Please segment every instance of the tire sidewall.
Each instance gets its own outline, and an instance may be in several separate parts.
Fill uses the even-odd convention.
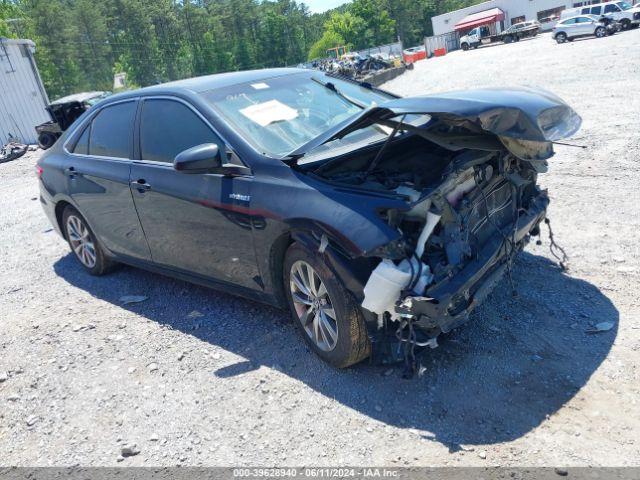
[[[350,356],[353,347],[351,331],[351,319],[353,315],[363,315],[349,296],[350,295],[335,276],[333,272],[327,265],[322,255],[318,252],[311,252],[298,243],[293,243],[287,251],[283,267],[283,273],[285,293],[293,321],[308,346],[321,358],[328,363],[336,367],[343,367]],[[329,352],[321,350],[308,335],[299,319],[295,310],[290,287],[290,274],[292,265],[299,260],[305,261],[314,269],[324,284],[326,288],[336,314],[338,333],[338,339],[335,348]]]

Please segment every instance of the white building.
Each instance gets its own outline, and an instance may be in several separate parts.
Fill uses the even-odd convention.
[[[484,24],[491,23],[496,25],[496,31],[501,31],[515,23],[527,20],[535,20],[542,21],[542,28],[545,29],[545,22],[550,29],[554,22],[544,20],[559,17],[561,11],[568,8],[578,7],[586,4],[599,3],[605,0],[588,0],[584,1],[562,0],[491,0],[476,5],[437,16],[432,18],[433,34],[435,36],[451,32],[458,31],[463,34],[475,27]],[[486,11],[486,18],[481,14]],[[500,11],[496,16],[496,8]]]
[[[30,40],[0,38],[0,146],[8,142],[9,138],[15,138],[24,143],[36,143],[37,136],[34,127],[51,119],[45,108],[49,102],[33,56],[35,44]]]

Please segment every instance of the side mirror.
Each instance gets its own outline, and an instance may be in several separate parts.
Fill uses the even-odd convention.
[[[180,153],[175,157],[173,165],[175,170],[183,173],[192,174],[199,174],[208,173],[214,170],[222,168],[222,160],[218,145],[210,143],[196,146],[188,149]]]

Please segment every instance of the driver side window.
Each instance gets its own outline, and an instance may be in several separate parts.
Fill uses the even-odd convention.
[[[167,163],[172,163],[177,155],[188,148],[207,143],[213,143],[217,144],[221,152],[225,152],[223,142],[219,139],[204,121],[190,108],[181,102],[167,99],[148,99],[144,101],[140,123],[140,145],[141,159],[151,161]]]

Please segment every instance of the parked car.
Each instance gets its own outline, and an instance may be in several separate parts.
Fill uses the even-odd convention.
[[[600,38],[604,37],[608,34],[607,29],[599,17],[588,15],[581,15],[559,21],[553,29],[552,34],[557,43],[564,43],[580,37],[593,36]]]
[[[523,38],[534,37],[540,32],[541,25],[538,21],[532,20],[534,21],[527,21],[514,24],[505,30],[502,35],[504,43],[509,43],[514,41],[518,41]]]
[[[66,239],[80,266],[93,276],[107,273],[117,262],[132,265],[290,309],[294,321],[311,349],[330,364],[343,368],[372,355],[375,361],[397,360],[467,320],[470,311],[487,296],[544,219],[549,198],[536,182],[553,153],[552,142],[576,133],[581,121],[571,108],[551,94],[528,89],[476,90],[403,99],[372,87],[315,70],[269,69],[207,76],[150,87],[109,97],[84,114],[37,163],[41,203],[54,228]]]
[[[601,3],[575,8],[568,9],[561,12],[561,18],[562,20],[580,15],[593,15],[599,17],[602,15],[606,15],[619,22],[623,29],[627,29],[631,27],[640,24],[640,8],[631,6],[630,4],[624,1],[612,1],[614,2]]]
[[[540,31],[548,31],[552,29],[556,24],[559,19],[559,16],[551,16],[547,17],[544,17],[539,20],[540,24]]]
[[[60,98],[53,102],[47,107],[47,111],[52,119],[35,127],[38,137],[38,143],[41,148],[46,150],[51,147],[64,131],[78,118],[88,109],[94,104],[111,94],[111,92],[99,91],[92,92],[83,92]]]

